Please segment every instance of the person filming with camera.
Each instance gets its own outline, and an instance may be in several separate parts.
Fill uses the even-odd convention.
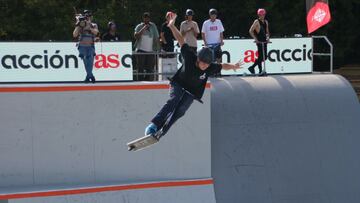
[[[85,68],[87,74],[85,79],[85,83],[86,83],[90,82],[95,83],[96,80],[92,72],[93,70],[93,66],[95,54],[95,38],[98,34],[99,32],[97,24],[93,23],[92,20],[92,15],[91,11],[87,10],[84,10],[83,14],[77,15],[76,18],[76,26],[74,31],[73,32],[73,36],[74,38],[78,38],[78,44],[77,44],[79,52],[79,57],[83,60]]]

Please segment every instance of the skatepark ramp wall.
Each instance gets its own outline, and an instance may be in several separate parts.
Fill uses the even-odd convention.
[[[242,202],[253,203],[360,203],[360,159],[360,108],[355,92],[344,78],[336,75],[294,75],[288,76],[249,77],[242,78],[234,77],[211,79],[211,89],[206,91],[203,104],[195,102],[187,113],[158,144],[140,152],[127,152],[126,143],[143,135],[143,129],[168,98],[168,85],[164,83],[126,83],[85,85],[79,84],[7,85],[0,88],[0,203],[64,203],[68,202],[145,203],[153,202],[236,203]]]
[[[172,202],[190,201],[208,203],[215,202],[211,175],[210,100],[210,90],[204,96],[204,106],[195,101],[185,118],[178,122],[161,141],[162,142],[140,152],[128,152],[126,143],[144,135],[144,129],[151,119],[168,99],[168,84],[163,82],[155,83],[134,83],[107,83],[91,85],[75,84],[4,85],[0,87],[0,200],[19,203],[60,202],[105,202],[109,203],[130,202],[144,203],[151,202],[169,202],[170,197],[177,197]]]
[[[360,157],[360,106],[354,90],[348,82],[340,76],[334,75],[296,75],[292,76],[275,76],[260,78],[247,77],[243,78],[225,78],[212,80],[211,108],[212,150],[212,175],[214,179],[215,194],[217,203],[237,203],[241,202],[252,203],[353,203],[360,202]]]

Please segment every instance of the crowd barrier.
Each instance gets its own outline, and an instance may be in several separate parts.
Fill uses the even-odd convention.
[[[86,75],[84,66],[82,60],[79,58],[76,43],[72,42],[0,42],[0,82],[4,83],[19,82],[66,82],[83,81]],[[93,73],[98,81],[126,81],[139,80],[139,76],[144,75],[153,75],[153,80],[164,79],[164,76],[172,75],[181,65],[180,48],[176,47],[174,52],[170,53],[157,52],[145,53],[154,55],[155,62],[154,69],[149,72],[139,72],[136,61],[136,56],[144,54],[132,51],[132,42],[99,42],[95,44],[96,52]],[[268,59],[266,62],[266,69],[268,73],[273,74],[302,73],[309,73],[313,72],[312,55],[313,42],[312,38],[273,38],[268,46]],[[247,69],[256,59],[258,54],[256,49],[256,45],[252,39],[230,39],[224,41],[225,45],[222,48],[222,62],[235,63],[241,60],[245,63],[245,68],[237,71],[222,71],[222,75],[240,75],[249,74]],[[167,58],[161,58],[165,54],[177,56],[173,59]],[[202,41],[198,40],[198,47],[202,47]]]

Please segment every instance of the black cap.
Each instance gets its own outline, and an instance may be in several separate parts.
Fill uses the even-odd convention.
[[[194,16],[194,11],[191,9],[187,9],[186,12],[186,16]]]
[[[213,8],[209,10],[209,15],[217,15],[217,13],[218,13],[216,9]]]
[[[213,59],[213,55],[211,49],[207,47],[204,47],[199,50],[197,55],[199,60],[205,63],[210,64],[212,63]]]
[[[148,12],[144,12],[143,15],[144,18],[150,18],[150,13]]]

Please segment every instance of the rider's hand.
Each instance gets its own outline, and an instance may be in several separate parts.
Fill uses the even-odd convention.
[[[174,26],[176,21],[177,15],[178,14],[174,13],[168,17],[170,17],[170,19],[168,25],[168,27],[173,26]]]
[[[234,63],[235,66],[233,70],[236,72],[237,68],[238,69],[244,68],[242,67],[245,63],[240,59],[235,65]]]

